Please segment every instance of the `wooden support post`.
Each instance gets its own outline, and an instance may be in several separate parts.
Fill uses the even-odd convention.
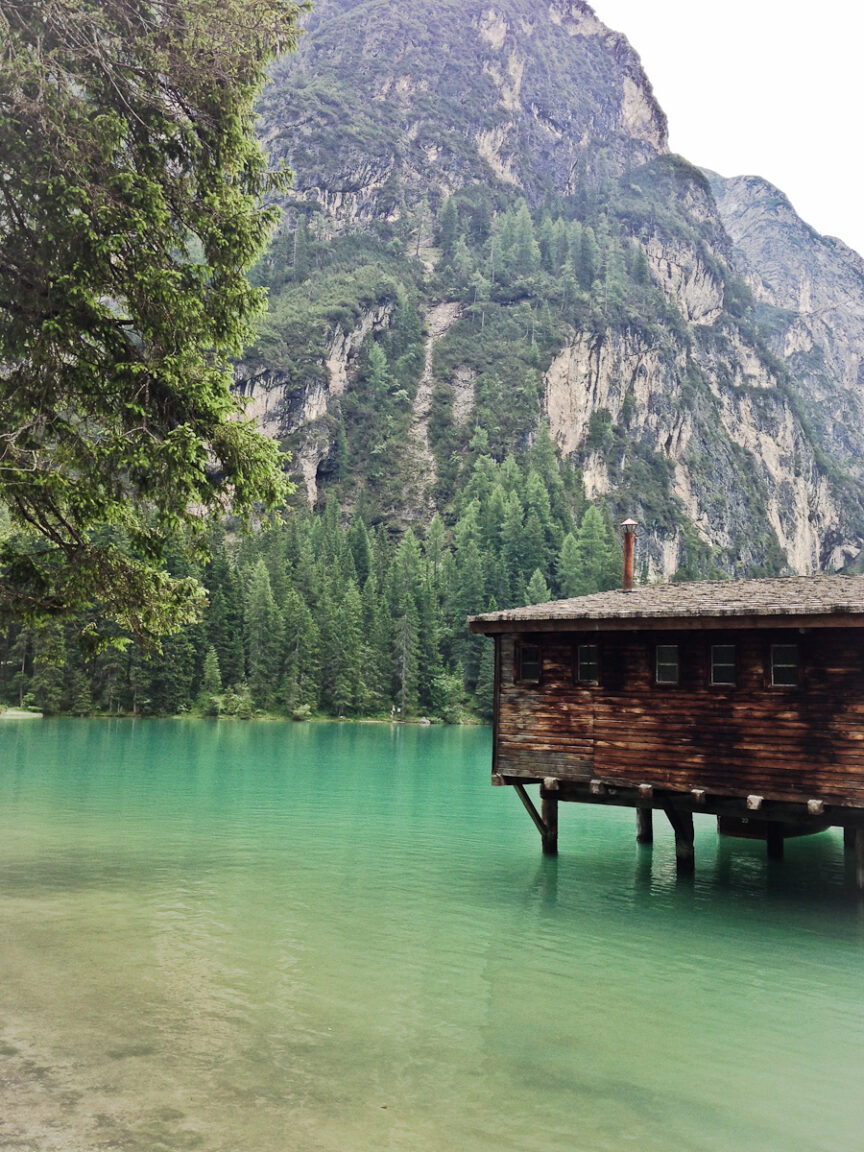
[[[679,811],[670,806],[666,806],[665,811],[675,835],[677,865],[680,872],[693,872],[695,868],[695,857],[694,842],[695,836],[692,812]]]
[[[856,882],[859,891],[864,892],[864,828],[856,828],[855,833]]]
[[[514,780],[513,787],[523,804],[542,837],[546,835],[546,827],[540,815],[522,783]]]
[[[856,830],[851,827],[844,827],[843,831],[844,835],[844,847],[845,851],[850,853],[855,851],[856,841]]]
[[[782,860],[784,855],[784,839],[782,825],[779,823],[769,823],[766,832],[767,855],[770,860]]]
[[[542,819],[545,826],[545,830],[542,835],[542,846],[543,854],[553,856],[558,854],[558,796],[544,794],[542,801]]]
[[[513,786],[535,825],[540,833],[544,855],[557,855],[558,821],[558,797],[544,794],[542,800],[542,816],[537,810],[525,788],[520,782],[514,782]]]
[[[636,813],[636,838],[638,843],[643,844],[649,844],[653,843],[653,812],[651,808],[637,808]]]

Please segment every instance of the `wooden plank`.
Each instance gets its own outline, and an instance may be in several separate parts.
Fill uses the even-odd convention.
[[[513,786],[523,804],[542,837],[546,837],[548,830],[541,816],[536,809],[524,786],[520,783],[514,781]]]

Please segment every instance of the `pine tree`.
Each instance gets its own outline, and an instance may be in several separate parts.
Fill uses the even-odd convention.
[[[484,244],[489,237],[492,226],[492,214],[489,199],[485,191],[481,188],[475,208],[472,213],[469,228],[472,243],[478,247]]]
[[[576,270],[580,286],[585,291],[590,291],[599,271],[600,254],[593,229],[589,226],[585,226],[582,230],[580,248]]]
[[[632,259],[631,274],[631,278],[635,283],[641,287],[645,287],[649,286],[651,281],[650,274],[650,270],[646,254],[641,245],[637,244],[635,247],[635,253]]]
[[[459,217],[457,205],[453,197],[449,197],[444,203],[440,218],[440,234],[439,241],[442,252],[442,257],[445,264],[451,263],[456,249],[456,245],[459,238]]]
[[[403,718],[415,715],[417,711],[419,682],[418,677],[418,616],[413,600],[409,600],[404,607],[402,614],[394,621],[393,640],[394,698]]]
[[[283,702],[289,715],[307,714],[318,707],[320,692],[319,678],[321,653],[320,633],[309,608],[293,587],[288,593],[283,612],[283,630],[284,640],[283,655],[284,675],[281,691]]]
[[[189,629],[163,640],[161,654],[151,656],[146,660],[149,667],[149,692],[151,709],[160,715],[173,715],[188,711],[193,703],[193,686],[195,678],[195,651]]]
[[[372,712],[389,710],[392,704],[391,645],[391,634],[389,623],[382,610],[381,599],[373,578],[369,577],[361,594],[363,617],[365,665],[364,678],[368,707]]]
[[[219,697],[222,690],[222,682],[216,649],[211,645],[207,651],[205,658],[202,678],[201,699],[201,706],[208,715],[218,715],[220,708],[220,702]]]
[[[66,662],[66,648],[62,625],[57,621],[48,621],[36,629],[34,640],[34,672],[31,686],[38,706],[46,715],[56,715],[62,711],[64,690],[64,670]]]
[[[548,602],[551,598],[551,593],[547,583],[543,574],[539,569],[535,569],[528,583],[526,594],[526,599],[528,604],[539,604]]]
[[[301,215],[294,230],[293,241],[292,280],[296,283],[302,283],[308,279],[310,273],[309,258],[309,237],[308,224],[305,216]]]
[[[509,587],[507,606],[514,603],[522,582],[522,575],[525,565],[523,522],[524,513],[521,501],[516,492],[511,492],[507,499],[504,521],[501,530],[501,556],[505,566]]]
[[[619,586],[621,569],[620,549],[610,526],[596,506],[592,505],[586,509],[576,537],[578,560],[578,590],[573,594],[582,595],[612,589]]]
[[[513,270],[515,275],[530,275],[539,268],[541,257],[540,249],[535,238],[533,221],[527,204],[523,201],[516,214],[513,235]]]
[[[363,675],[364,666],[363,621],[362,603],[356,584],[352,581],[346,588],[343,596],[334,613],[334,631],[338,650],[333,653],[331,698],[338,716],[362,712],[366,702],[366,691]]]
[[[249,687],[256,707],[268,708],[273,706],[280,679],[280,662],[283,638],[281,617],[274,599],[267,569],[263,558],[259,558],[250,574],[246,597],[245,622]]]
[[[569,533],[564,537],[556,565],[556,571],[561,594],[565,599],[581,595],[584,584],[580,569],[581,557],[580,550],[576,538],[573,533]]]
[[[80,717],[90,715],[93,710],[93,703],[89,680],[84,669],[79,667],[73,674],[70,685],[70,710],[73,715]]]

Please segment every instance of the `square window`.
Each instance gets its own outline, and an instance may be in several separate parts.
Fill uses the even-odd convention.
[[[518,677],[520,681],[539,682],[541,671],[541,651],[538,645],[521,645],[519,651]]]
[[[771,686],[796,686],[799,681],[799,654],[798,645],[792,644],[779,645],[771,645]]]
[[[678,645],[657,645],[656,650],[656,684],[677,685],[679,681],[679,650]]]
[[[599,683],[599,645],[579,645],[577,653],[577,681],[581,683]]]
[[[711,685],[735,686],[737,682],[737,673],[736,650],[734,645],[711,645]]]

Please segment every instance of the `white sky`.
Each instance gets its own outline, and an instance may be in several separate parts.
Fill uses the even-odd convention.
[[[864,165],[861,118],[864,107],[864,6],[855,0],[823,0],[819,4],[774,0],[588,0],[606,25],[625,34],[642,58],[643,65],[669,121],[671,149],[693,162],[726,176],[756,174],[774,183],[787,195],[800,215],[821,233],[837,236],[864,255]]]

